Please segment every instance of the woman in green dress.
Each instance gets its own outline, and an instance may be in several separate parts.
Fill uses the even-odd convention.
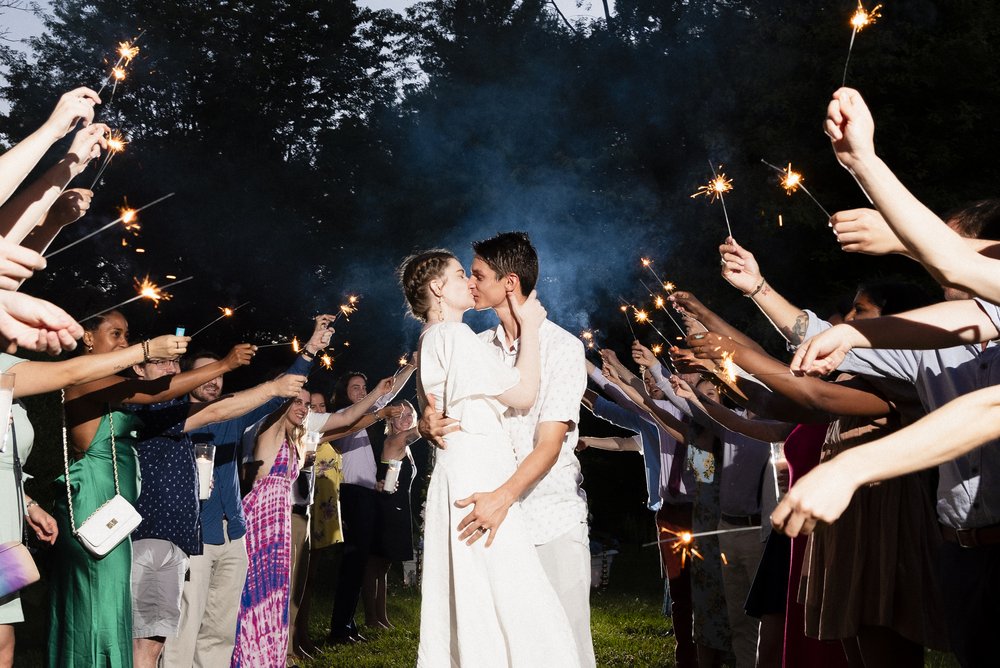
[[[193,389],[249,361],[249,357],[234,354],[225,359],[179,374],[146,381],[113,375],[67,388],[64,407],[73,513],[77,529],[89,515],[116,494],[112,442],[116,453],[119,493],[132,504],[137,500],[140,476],[134,446],[144,427],[141,419],[117,408],[123,404],[154,404],[181,397]],[[56,668],[132,667],[133,663],[131,576],[131,541],[125,540],[100,559],[87,552],[72,534],[65,479],[60,477],[55,514],[60,529],[54,552],[50,587],[49,666]],[[83,337],[86,357],[128,348],[127,322],[120,313],[113,311],[89,322]],[[185,351],[188,337],[171,337],[177,350],[153,354],[151,341],[143,344],[149,352],[143,359],[177,357]],[[241,354],[253,349],[247,345]]]

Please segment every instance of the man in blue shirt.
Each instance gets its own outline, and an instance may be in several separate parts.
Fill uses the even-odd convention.
[[[168,639],[163,652],[163,665],[172,668],[229,666],[233,650],[240,600],[246,577],[248,561],[244,540],[246,530],[239,485],[240,444],[244,431],[265,416],[280,408],[285,400],[276,397],[238,418],[212,424],[192,432],[193,440],[200,442],[212,442],[216,446],[213,486],[210,498],[203,502],[200,515],[202,548],[200,555],[190,557],[189,578],[184,587],[178,635]],[[320,315],[315,320],[314,333],[285,374],[308,376],[316,355],[330,343],[332,315]],[[221,376],[200,386],[189,394],[191,403],[211,402],[221,396],[223,384]],[[211,363],[216,357],[211,354],[199,354],[185,360],[185,366],[196,368]]]

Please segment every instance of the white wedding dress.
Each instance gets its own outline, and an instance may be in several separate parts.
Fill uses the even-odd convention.
[[[421,336],[418,392],[421,405],[426,405],[426,396],[433,396],[439,409],[461,422],[461,429],[445,436],[447,447],[438,451],[426,499],[420,636],[417,664],[418,668],[573,667],[580,666],[577,649],[566,614],[545,574],[529,536],[519,502],[512,505],[489,549],[483,537],[470,547],[458,539],[457,525],[472,509],[454,507],[454,502],[476,493],[492,491],[506,481],[516,469],[515,453],[501,423],[505,407],[496,397],[519,382],[519,372],[504,365],[464,323],[443,323],[430,326]]]

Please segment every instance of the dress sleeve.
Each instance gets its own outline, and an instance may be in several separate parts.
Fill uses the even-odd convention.
[[[443,325],[432,331],[433,339],[427,342],[440,366],[440,377],[443,381],[443,405],[451,407],[464,400],[475,397],[496,397],[518,384],[520,380],[519,370],[507,366],[490,351],[486,344],[482,341],[465,325]],[[432,382],[424,385],[432,388],[438,385]]]

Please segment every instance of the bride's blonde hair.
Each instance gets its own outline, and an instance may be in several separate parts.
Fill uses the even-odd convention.
[[[449,251],[442,249],[433,249],[410,255],[402,262],[397,272],[398,278],[406,299],[410,314],[419,321],[426,322],[434,300],[428,288],[431,282],[442,277],[449,262],[457,258]]]

